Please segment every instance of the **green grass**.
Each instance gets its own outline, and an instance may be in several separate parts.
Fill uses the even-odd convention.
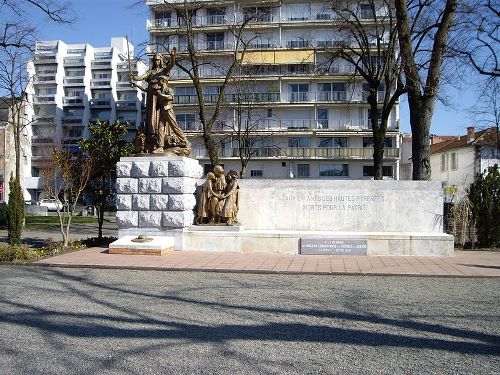
[[[30,229],[50,229],[59,228],[59,220],[58,216],[26,216],[25,221],[25,228]],[[97,218],[91,217],[84,217],[76,216],[71,219],[71,224],[95,224],[97,227]]]

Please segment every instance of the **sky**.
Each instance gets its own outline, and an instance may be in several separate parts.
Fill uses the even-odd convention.
[[[128,8],[135,0],[70,0],[76,16],[76,23],[69,25],[56,25],[39,16],[36,21],[39,26],[40,40],[53,40],[60,39],[69,44],[87,43],[97,47],[110,46],[111,37],[128,36],[130,42],[135,45],[148,40],[148,33],[146,29],[146,22],[148,15],[147,7],[144,5],[140,7]],[[431,134],[448,135],[457,135],[466,134],[466,128],[473,125],[473,119],[470,115],[468,110],[476,101],[477,93],[472,86],[458,90],[446,87],[444,92],[452,106],[447,106],[437,103],[431,126]],[[403,98],[400,105],[400,116],[401,132],[410,134],[409,115],[407,100]]]

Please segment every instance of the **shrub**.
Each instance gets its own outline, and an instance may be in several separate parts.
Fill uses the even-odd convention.
[[[476,230],[479,244],[483,247],[495,247],[500,245],[500,172],[497,164],[482,173],[477,175],[475,181],[470,187],[469,194],[469,198],[472,204],[472,216],[476,226]]]
[[[9,184],[10,189],[8,207],[8,242],[12,245],[17,245],[21,243],[21,239],[24,221],[24,202],[23,195],[19,179],[15,179],[12,175]]]
[[[36,253],[27,246],[17,245],[9,245],[5,246],[0,246],[0,261],[4,262],[23,261],[31,260],[37,258]]]
[[[8,205],[5,203],[0,203],[0,229],[8,229]]]
[[[82,244],[86,247],[98,247],[106,245],[108,245],[113,242],[117,240],[117,238],[115,237],[101,237],[103,238],[95,237],[91,237],[93,238],[88,238],[84,240],[82,240]]]

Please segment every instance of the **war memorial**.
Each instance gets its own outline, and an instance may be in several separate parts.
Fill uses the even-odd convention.
[[[443,233],[443,194],[440,182],[418,181],[367,181],[311,179],[272,179],[238,180],[238,172],[225,170],[219,165],[203,179],[203,169],[197,160],[190,158],[191,145],[177,123],[172,105],[174,93],[168,85],[170,70],[175,63],[176,53],[174,49],[166,62],[160,54],[153,56],[150,70],[141,76],[130,76],[131,81],[147,93],[147,123],[138,133],[135,140],[135,156],[122,158],[117,166],[117,211],[116,218],[120,238],[109,246],[109,253],[158,255],[175,250],[290,253],[304,254],[453,256],[453,237]],[[140,86],[137,81],[145,81],[147,88]]]

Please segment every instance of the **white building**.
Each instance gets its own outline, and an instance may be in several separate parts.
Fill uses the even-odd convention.
[[[195,44],[200,53],[201,72],[207,106],[212,106],[235,50],[235,38],[230,31],[230,25],[241,23],[247,15],[257,15],[245,28],[243,39],[251,42],[241,66],[236,72],[239,88],[229,86],[226,90],[225,105],[216,128],[221,141],[220,159],[226,170],[240,170],[237,143],[231,136],[238,125],[238,107],[236,91],[244,91],[245,112],[250,107],[252,136],[257,139],[255,155],[250,162],[247,177],[303,178],[316,177],[354,179],[373,178],[372,135],[369,118],[370,114],[361,77],[352,78],[353,67],[341,60],[325,64],[329,57],[321,50],[326,46],[334,46],[342,37],[334,28],[334,15],[322,1],[273,0],[253,2],[244,0],[224,1],[196,1],[203,5],[193,16],[193,26],[196,31]],[[150,34],[151,51],[164,52],[174,47],[182,54],[188,48],[183,22],[173,7],[160,0],[146,0],[151,12],[146,26]],[[192,140],[194,156],[207,166],[209,161],[201,136],[195,88],[186,73],[173,69],[170,82],[175,92],[175,109],[178,122]],[[399,114],[397,106],[389,119],[384,158],[384,174],[389,178],[399,179]],[[185,4],[184,0],[173,0],[170,4]],[[368,28],[371,21],[367,18],[366,23]]]
[[[28,72],[32,78],[29,99],[32,104],[33,118],[29,130],[31,141],[31,150],[30,161],[25,178],[27,199],[38,200],[43,189],[42,183],[39,175],[40,167],[50,156],[54,146],[59,145],[70,148],[76,148],[79,140],[88,136],[88,123],[96,120],[113,122],[117,120],[129,123],[130,139],[132,139],[142,119],[143,93],[136,88],[131,86],[128,78],[129,72],[128,55],[133,56],[134,48],[123,38],[111,38],[111,47],[95,48],[88,44],[66,44],[61,40],[42,42],[37,42],[33,58],[28,67]],[[143,73],[147,67],[142,61],[131,62],[131,71]]]
[[[441,181],[446,185],[451,185],[467,187],[474,181],[476,174],[484,172],[487,168],[496,164],[500,165],[500,152],[498,148],[498,131],[494,127],[476,132],[472,126],[467,129],[467,135],[455,137],[438,137],[438,143],[431,143],[431,180],[437,181]]]

